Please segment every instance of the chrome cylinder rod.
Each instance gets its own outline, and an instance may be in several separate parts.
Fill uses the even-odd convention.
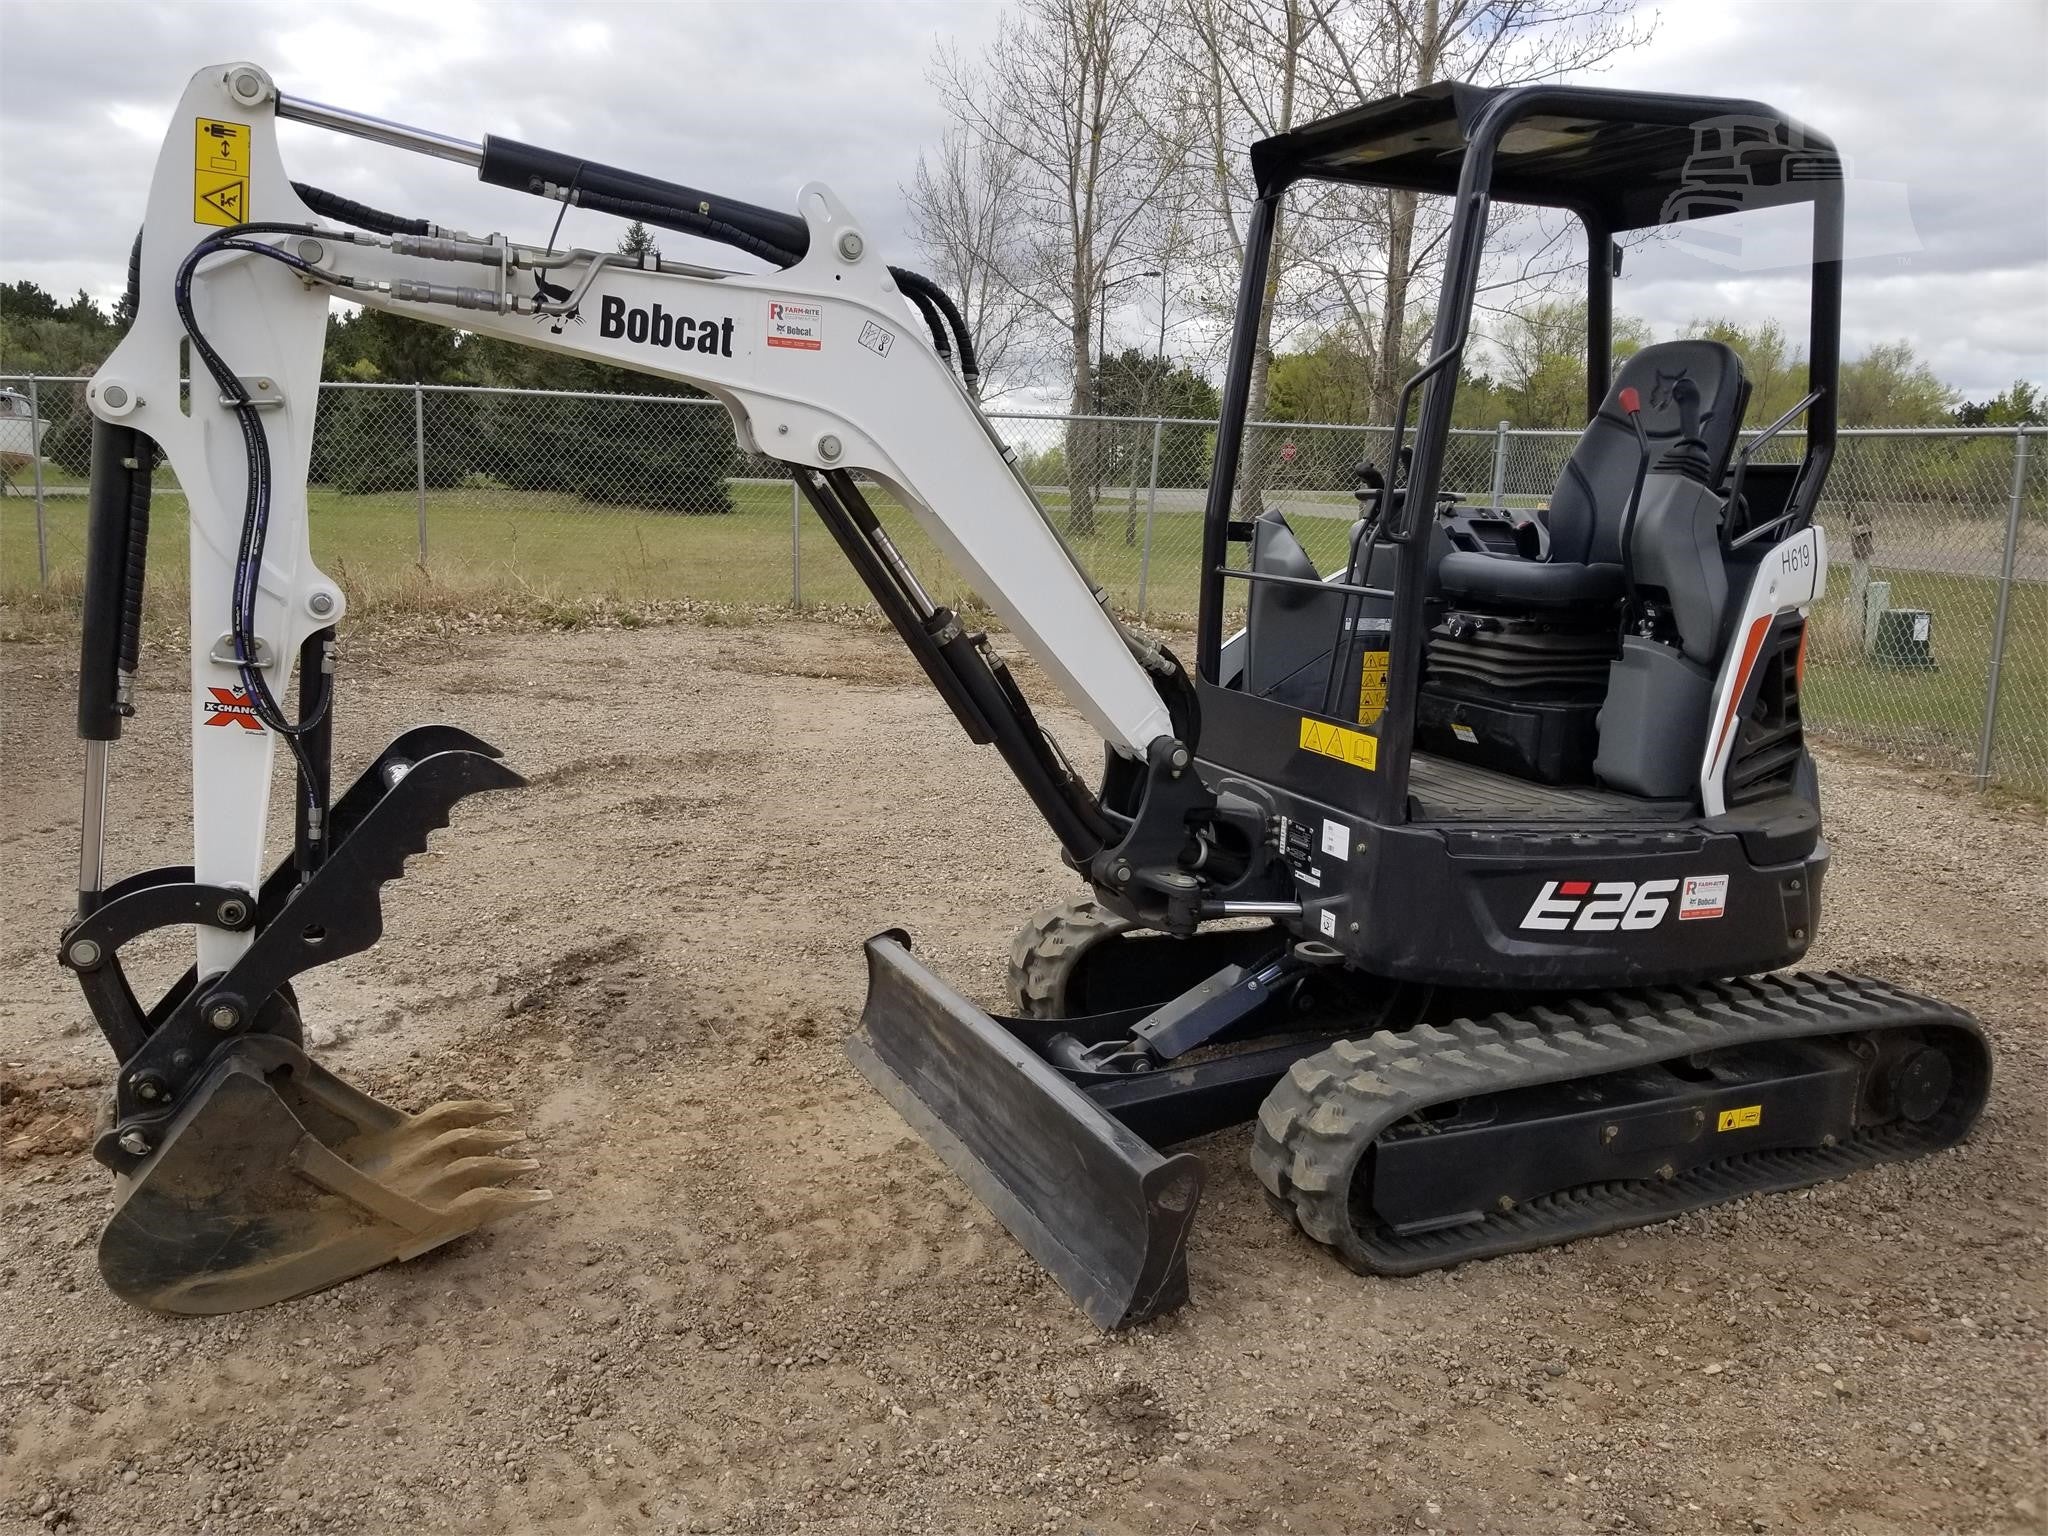
[[[108,774],[108,742],[89,739],[85,744],[86,752],[78,881],[80,916],[87,915],[104,887],[104,832]]]
[[[275,114],[280,118],[302,122],[366,140],[480,168],[484,152],[481,144],[280,93]]]

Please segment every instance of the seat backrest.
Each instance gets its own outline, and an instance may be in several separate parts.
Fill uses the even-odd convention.
[[[1550,534],[1552,562],[1615,563],[1620,560],[1620,531],[1640,458],[1640,445],[1618,398],[1623,388],[1634,388],[1640,397],[1642,423],[1652,443],[1652,461],[1680,435],[1680,417],[1671,389],[1680,378],[1690,378],[1700,391],[1701,436],[1716,485],[1724,475],[1746,408],[1750,387],[1737,353],[1721,342],[1703,339],[1685,339],[1644,347],[1620,366],[1599,412],[1584,430],[1554,489],[1546,519]]]

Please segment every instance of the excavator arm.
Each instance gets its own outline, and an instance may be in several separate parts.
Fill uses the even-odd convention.
[[[421,727],[394,740],[344,792],[329,784],[343,589],[313,561],[306,496],[325,329],[333,297],[696,385],[725,405],[742,448],[782,461],[972,737],[996,745],[1081,872],[1131,916],[1185,932],[1218,909],[1200,845],[1212,800],[1193,770],[1193,692],[1170,655],[1120,627],[1020,476],[954,364],[973,370],[971,339],[942,292],[887,263],[829,188],[808,183],[790,215],[498,138],[473,144],[282,96],[262,68],[240,63],[201,70],[188,84],[160,152],[131,274],[135,320],[88,390],[97,428],[79,714],[88,754],[78,913],[61,946],[121,1064],[112,1115],[94,1150],[121,1180],[101,1267],[123,1295],[171,1310],[224,1311],[296,1295],[444,1241],[539,1193],[504,1187],[525,1165],[497,1155],[509,1137],[479,1127],[502,1107],[464,1102],[407,1118],[339,1082],[302,1053],[292,978],[376,941],[381,890],[465,795],[522,783],[490,746],[452,727]],[[131,708],[151,470],[160,452],[190,504],[190,723],[193,746],[193,864],[107,881],[101,864],[110,748]],[[276,139],[282,117],[473,165],[484,180],[721,241],[771,263],[754,273],[466,234],[372,209],[290,180]],[[924,591],[865,498],[872,485],[902,504],[1108,745],[1101,793],[1080,783],[993,649]],[[122,942],[169,923],[196,927],[194,967],[153,1007],[137,1002],[119,965]],[[298,785],[294,854],[274,871],[264,868],[268,791],[282,742]]]

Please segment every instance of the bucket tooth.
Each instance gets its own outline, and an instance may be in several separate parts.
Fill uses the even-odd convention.
[[[525,1140],[521,1133],[471,1127],[451,1130],[423,1137],[410,1134],[392,1150],[385,1163],[386,1178],[396,1183],[417,1168],[430,1172],[459,1160],[492,1160],[491,1155]],[[417,1118],[409,1132],[419,1128]]]
[[[449,1101],[411,1117],[344,1083],[279,1036],[247,1036],[224,1048],[166,1126],[155,1150],[117,1184],[116,1208],[99,1241],[101,1271],[116,1294],[154,1310],[205,1315],[257,1307],[315,1292],[393,1261],[415,1257],[484,1224],[551,1198],[546,1190],[507,1187],[504,1181],[534,1170],[532,1160],[494,1155],[520,1137],[480,1126],[510,1107],[481,1101]]]
[[[1095,1104],[998,1021],[960,997],[912,957],[902,936],[892,931],[868,940],[869,990],[859,1030],[845,1046],[853,1063],[1008,1230],[1100,1327],[1117,1329],[1178,1307],[1187,1297],[1186,1247],[1204,1179],[1201,1161],[1190,1154],[1162,1155]]]

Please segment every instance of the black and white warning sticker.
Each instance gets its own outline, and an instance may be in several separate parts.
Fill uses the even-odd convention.
[[[887,357],[896,340],[895,334],[883,325],[867,320],[857,338],[858,344],[881,357]]]

